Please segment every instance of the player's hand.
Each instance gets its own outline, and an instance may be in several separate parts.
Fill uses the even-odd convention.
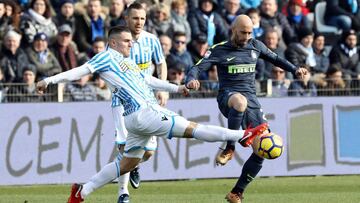
[[[39,81],[36,85],[36,89],[38,93],[42,95],[45,91],[48,85],[44,80]]]
[[[305,75],[309,74],[308,73],[308,70],[305,68],[301,67],[297,69],[295,73],[295,75],[296,75],[298,79],[304,79]]]
[[[180,85],[178,89],[178,93],[180,93],[184,95],[184,96],[188,96],[189,94],[189,89],[184,85]]]
[[[192,80],[190,81],[186,84],[186,86],[189,90],[190,89],[198,90],[200,87],[200,82],[197,80]]]
[[[165,106],[167,103],[168,98],[169,100],[169,94],[166,92],[160,91],[156,93],[156,97],[158,101],[160,106]]]

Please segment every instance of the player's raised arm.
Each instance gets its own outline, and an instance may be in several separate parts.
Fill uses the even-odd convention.
[[[187,88],[196,90],[200,88],[200,82],[197,80],[199,76],[200,72],[208,70],[216,61],[215,56],[212,52],[214,51],[214,48],[219,44],[216,44],[206,52],[203,58],[201,59],[193,66],[191,68],[187,74],[185,83]]]
[[[162,80],[161,80],[150,75],[143,75],[145,80],[148,85],[154,89],[163,91],[174,92],[182,93],[184,96],[188,95],[189,91],[185,86],[186,85],[178,85],[172,84],[166,81]]]
[[[60,82],[67,82],[71,81],[78,80],[82,77],[91,73],[91,72],[87,64],[85,64],[77,68],[72,69],[44,79],[44,80],[39,81],[36,85],[37,92],[40,94],[43,94],[49,84],[56,84]]]

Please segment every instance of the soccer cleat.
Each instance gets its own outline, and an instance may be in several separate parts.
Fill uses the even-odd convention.
[[[226,198],[227,202],[232,203],[241,203],[243,198],[243,197],[242,193],[234,193],[230,192],[226,195],[225,200]]]
[[[234,154],[234,148],[232,147],[228,147],[228,144],[225,149],[221,151],[216,158],[216,163],[217,165],[221,164],[219,165],[224,165],[229,161],[231,160]]]
[[[125,194],[127,193],[120,195],[118,199],[117,203],[130,203],[129,196],[129,194]]]
[[[245,132],[243,136],[239,141],[240,144],[244,147],[249,147],[252,143],[255,137],[262,134],[267,130],[268,130],[268,123],[262,123],[254,128],[250,128],[245,130]]]
[[[68,199],[68,203],[79,203],[83,201],[84,201],[82,197],[81,196],[81,191],[83,187],[81,184],[76,184],[76,183],[72,185],[70,197]]]
[[[141,179],[140,180],[140,175],[138,169],[139,171],[139,167],[137,167],[131,171],[130,172],[130,177],[129,179],[130,183],[134,189],[135,189],[139,188]]]

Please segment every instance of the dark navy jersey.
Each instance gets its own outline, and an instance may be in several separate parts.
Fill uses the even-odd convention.
[[[279,57],[265,46],[261,41],[254,39],[250,39],[244,47],[234,47],[230,41],[222,42],[211,47],[205,55],[196,65],[192,67],[187,76],[187,82],[194,79],[197,79],[200,71],[205,71],[213,65],[216,65],[219,79],[219,91],[232,91],[256,94],[255,83],[255,71],[258,58],[261,58],[272,63],[277,66],[294,74],[296,70],[295,66],[286,60]]]

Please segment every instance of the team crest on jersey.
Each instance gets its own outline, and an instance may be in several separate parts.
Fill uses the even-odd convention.
[[[129,66],[127,62],[123,61],[119,63],[120,71],[123,72],[127,71],[129,68]]]
[[[209,50],[204,54],[204,58],[208,58],[211,54],[211,51]]]
[[[251,50],[251,56],[253,59],[257,59],[257,57],[258,57],[256,52],[253,50]]]
[[[118,90],[118,88],[115,88],[113,92],[115,94]]]

